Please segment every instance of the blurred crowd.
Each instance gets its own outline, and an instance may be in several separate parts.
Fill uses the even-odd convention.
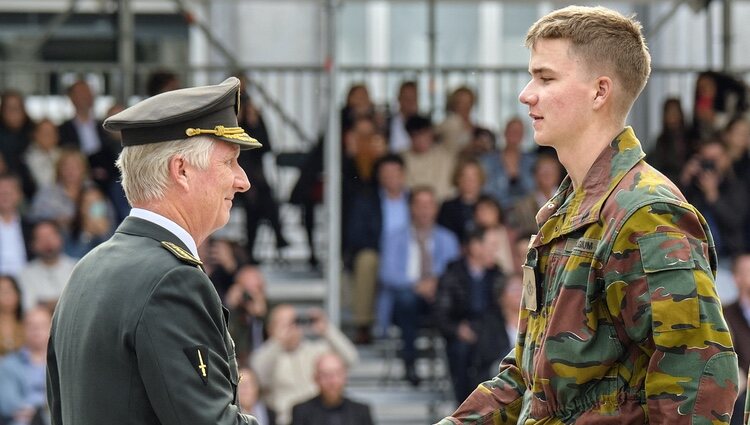
[[[468,86],[458,87],[449,94],[443,119],[436,123],[420,109],[418,84],[407,80],[400,85],[392,114],[372,101],[364,83],[351,86],[342,109],[342,247],[352,329],[347,335],[330,323],[322,309],[268,303],[265,278],[254,250],[259,226],[265,221],[273,230],[277,251],[287,246],[276,197],[263,168],[263,155],[274,151],[260,110],[244,94],[239,124],[264,145],[261,151],[244,151],[239,159],[253,186],[235,205],[246,212],[242,237],[212,237],[198,249],[206,270],[230,313],[230,327],[243,377],[239,391],[240,406],[267,424],[373,423],[368,406],[345,397],[347,371],[359,358],[354,344],[369,344],[379,338],[398,338],[405,381],[417,387],[424,378],[415,365],[420,354],[414,342],[427,331],[443,338],[455,400],[463,400],[478,383],[493,376],[498,361],[513,347],[521,295],[521,268],[530,236],[536,231],[535,213],[551,198],[565,174],[552,149],[530,148],[523,118],[514,117],[503,123],[499,135],[474,120],[477,93]],[[76,115],[59,124],[43,118],[35,122],[27,116],[23,94],[7,89],[0,100],[0,377],[0,425],[45,424],[44,364],[50,320],[55,304],[77,260],[110,236],[129,211],[113,164],[120,150],[118,135],[106,132],[93,114],[94,95],[87,82],[79,79],[67,91]],[[652,143],[647,161],[673,180],[707,219],[729,284],[738,288],[723,299],[744,372],[750,362],[750,213],[750,130],[745,86],[724,75],[707,71],[697,77],[694,106],[690,117],[678,98],[665,99],[660,132]],[[317,266],[313,235],[315,205],[322,201],[322,143],[308,154],[289,202],[301,206],[310,249],[310,265]],[[173,73],[156,72],[148,84],[149,96],[181,86]],[[108,109],[107,116],[124,109],[117,104]]]

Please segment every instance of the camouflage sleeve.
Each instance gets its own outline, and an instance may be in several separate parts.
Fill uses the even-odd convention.
[[[750,391],[747,391],[745,402],[744,413],[744,421],[743,423],[750,425]],[[750,372],[748,375],[748,382],[750,382]]]
[[[522,398],[525,388],[520,372],[516,365],[515,350],[512,350],[501,362],[499,374],[494,378],[479,385],[451,416],[440,421],[438,425],[516,425],[518,418],[523,398]]]
[[[709,259],[714,253],[711,238],[699,214],[688,206],[661,203],[642,207],[629,218],[613,242],[612,251],[603,269],[609,307],[616,321],[620,320],[627,338],[637,344],[646,355],[628,359],[636,374],[645,367],[645,389],[649,421],[654,424],[729,423],[738,389],[738,365],[714,283],[714,274]],[[649,363],[639,365],[643,359]]]

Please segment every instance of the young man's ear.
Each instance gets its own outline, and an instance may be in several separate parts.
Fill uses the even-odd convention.
[[[594,109],[599,109],[609,102],[612,95],[613,87],[613,82],[611,78],[606,76],[599,76],[596,81],[596,90],[594,99],[593,104]]]

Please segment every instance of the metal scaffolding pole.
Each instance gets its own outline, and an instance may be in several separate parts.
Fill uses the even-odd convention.
[[[326,67],[327,73],[328,121],[326,136],[324,169],[325,173],[325,190],[327,225],[328,255],[326,271],[326,279],[328,287],[326,306],[330,322],[340,327],[341,251],[342,230],[341,225],[342,204],[341,199],[341,134],[340,119],[337,107],[337,88],[338,66],[336,53],[338,21],[337,16],[337,0],[327,0],[326,4],[328,21]]]
[[[119,0],[118,5],[118,56],[120,67],[121,76],[119,96],[123,103],[127,104],[128,100],[134,93],[135,54],[134,41],[134,16],[132,8],[131,0]]]
[[[723,0],[722,27],[722,63],[723,71],[727,72],[731,72],[733,68],[732,61],[732,47],[733,37],[732,14],[732,7],[733,0]]]
[[[437,43],[436,20],[436,0],[428,0],[428,56],[429,78],[429,98],[430,116],[434,117],[435,110],[437,103],[437,96],[436,89],[437,85],[436,80],[437,76],[436,67],[436,49]]]

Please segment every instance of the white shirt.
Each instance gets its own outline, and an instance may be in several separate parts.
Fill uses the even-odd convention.
[[[72,121],[78,133],[80,144],[80,149],[84,154],[89,155],[100,151],[102,144],[97,131],[95,120],[89,120],[85,122],[79,121],[77,118]]]
[[[411,148],[411,140],[406,130],[403,116],[399,113],[392,117],[390,125],[390,151],[393,153],[403,153]]]
[[[24,309],[28,310],[42,302],[56,301],[60,296],[77,262],[78,261],[66,255],[61,254],[55,264],[51,265],[46,264],[39,259],[31,261],[21,272],[19,276],[19,285],[22,291]]]
[[[27,263],[25,243],[23,236],[20,219],[17,215],[14,219],[7,223],[0,219],[0,274],[6,274],[16,277]]]
[[[137,208],[132,208],[129,215],[138,218],[151,222],[165,229],[175,235],[188,248],[190,252],[195,258],[199,259],[197,247],[193,237],[182,227],[173,221],[159,214],[145,209]]]

